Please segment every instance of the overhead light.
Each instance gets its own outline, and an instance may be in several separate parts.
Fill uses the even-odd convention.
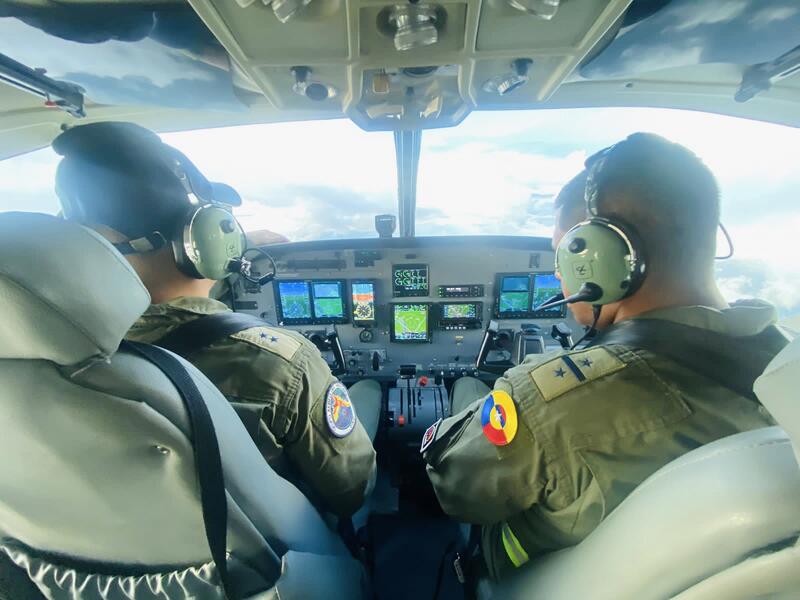
[[[533,61],[530,59],[522,58],[514,60],[511,64],[511,71],[497,76],[487,81],[483,86],[483,90],[489,93],[493,93],[500,96],[504,96],[513,92],[528,83],[529,79],[529,68]]]
[[[292,88],[295,93],[305,97],[313,101],[323,101],[336,96],[336,89],[332,86],[319,82],[310,80],[309,77],[313,71],[308,67],[302,66],[291,67],[291,71],[295,78],[295,82]]]
[[[554,18],[558,10],[561,0],[508,0],[508,2],[513,8],[545,20],[550,20]]]
[[[437,23],[439,22],[439,13],[435,6],[423,4],[403,4],[394,6],[388,16],[389,25],[394,28],[394,46],[399,51],[405,51],[430,45],[437,43],[438,39]]]

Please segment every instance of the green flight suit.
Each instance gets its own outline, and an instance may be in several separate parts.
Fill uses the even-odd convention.
[[[368,416],[368,426],[374,436],[380,409],[381,395],[379,383],[372,381],[360,382],[351,388],[350,397],[357,416],[355,426],[349,434],[339,438],[333,434],[326,417],[326,398],[328,390],[337,382],[317,348],[301,334],[286,329],[264,326],[239,332],[188,355],[187,359],[209,378],[234,406],[261,452],[274,470],[297,485],[324,509],[348,517],[362,505],[376,469],[374,447],[360,417],[362,412]],[[208,298],[183,297],[164,304],[152,305],[128,332],[127,339],[153,344],[176,327],[201,316],[230,310],[226,305]]]
[[[481,415],[485,400],[465,395],[480,389],[480,384],[458,385],[454,390],[454,415],[442,422],[424,453],[428,474],[444,512],[461,521],[482,525],[481,543],[483,557],[491,577],[498,579],[533,556],[573,545],[585,538],[638,484],[667,463],[701,445],[743,431],[775,425],[765,408],[678,364],[647,351],[619,345],[598,346],[587,349],[528,356],[522,364],[509,370],[495,383],[492,403],[502,390],[510,395],[517,414],[517,432],[508,445],[494,445],[483,431]],[[642,317],[668,320],[733,336],[755,335],[776,321],[775,309],[765,303],[751,302],[720,311],[704,307],[686,307],[654,311]]]

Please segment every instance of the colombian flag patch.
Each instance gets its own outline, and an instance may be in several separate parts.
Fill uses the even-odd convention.
[[[500,390],[494,390],[486,399],[483,405],[481,416],[481,421],[483,433],[492,444],[499,446],[509,445],[515,436],[518,428],[518,422],[516,408],[513,400],[507,392]]]

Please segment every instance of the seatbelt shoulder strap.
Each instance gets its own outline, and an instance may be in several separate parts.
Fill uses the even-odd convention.
[[[268,325],[265,321],[249,314],[233,312],[221,312],[202,316],[182,324],[155,342],[159,346],[184,357],[196,350],[207,347],[217,341],[244,330]]]
[[[200,492],[203,519],[209,548],[227,598],[233,599],[227,566],[227,525],[228,513],[226,492],[218,442],[213,422],[204,399],[185,367],[178,359],[162,349],[151,345],[128,341],[123,341],[120,349],[127,349],[141,356],[158,367],[176,387],[185,405],[190,419],[193,451]]]

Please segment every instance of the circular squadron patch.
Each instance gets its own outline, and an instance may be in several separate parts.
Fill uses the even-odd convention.
[[[492,444],[502,446],[510,444],[516,434],[518,426],[516,407],[512,398],[507,392],[500,390],[494,390],[485,400],[481,414],[481,421],[483,433]]]
[[[356,415],[346,387],[342,383],[337,381],[330,385],[326,393],[325,406],[325,415],[327,424],[332,434],[337,437],[341,438],[350,434],[354,429],[356,422]]]

